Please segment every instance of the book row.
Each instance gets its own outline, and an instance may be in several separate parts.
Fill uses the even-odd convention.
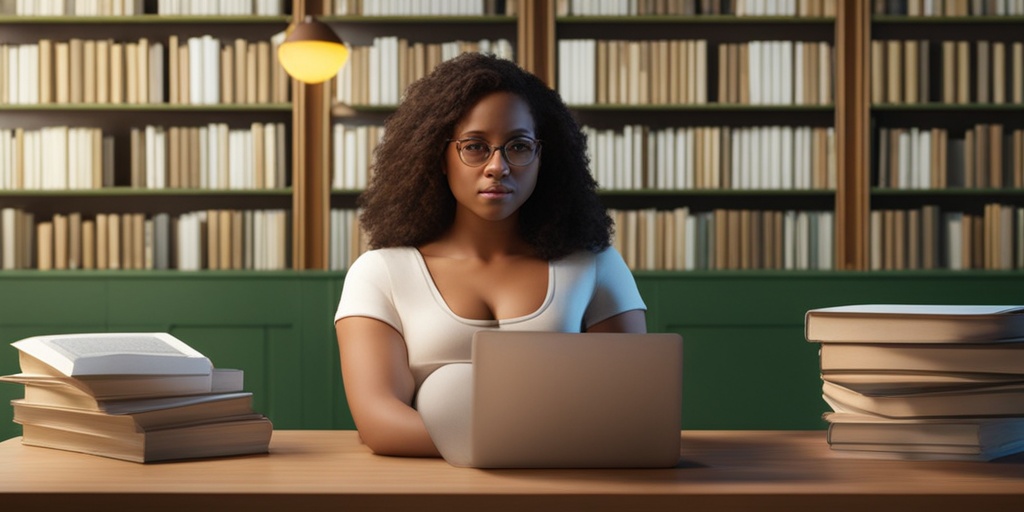
[[[747,43],[729,43],[718,45],[718,102],[734,104],[777,104],[832,105],[834,96],[834,58],[832,46],[825,42],[754,42]],[[785,69],[794,69],[792,74],[785,73]]]
[[[585,126],[592,172],[603,190],[682,190],[705,189],[736,190],[766,189],[779,190],[812,189],[834,189],[836,185],[836,157],[834,128],[828,127],[801,127],[779,126],[749,127],[681,127],[654,129],[639,125],[627,125],[621,130],[600,130]]]
[[[671,210],[609,210],[615,224],[614,245],[632,270],[746,270],[751,269],[826,270],[834,268],[834,213],[827,211],[787,211],[716,209],[711,211],[697,212],[684,207]]]
[[[912,104],[936,102],[951,104],[979,103],[984,104],[1024,104],[1024,42],[979,41],[871,40],[871,100],[873,104]]]
[[[518,0],[420,0],[413,2],[405,0],[324,0],[324,12],[336,15],[349,16],[460,16],[505,15],[514,16],[517,12]]]
[[[660,15],[696,15],[700,14],[748,16],[785,16],[808,17],[835,16],[836,0],[617,0],[613,1],[599,0],[557,0],[556,9],[557,16],[622,16],[639,15],[643,16]]]
[[[691,212],[687,207],[671,210],[608,210],[616,225],[613,244],[632,270],[716,270],[739,269],[831,269],[833,265],[833,213],[827,212],[729,210],[720,209],[706,212]],[[331,209],[330,237],[330,269],[343,271],[361,254],[368,249],[365,235],[358,224],[359,211],[351,209]]]
[[[103,134],[101,128],[56,126],[41,128],[37,130],[13,129],[0,129],[0,190],[75,189],[93,189],[114,186],[114,137]]]
[[[284,0],[221,0],[214,2],[206,0],[156,0],[156,14],[163,15],[191,15],[202,16],[235,15],[278,16],[285,14]]]
[[[369,249],[368,240],[359,223],[358,218],[361,210],[353,209],[330,209],[329,258],[328,269],[333,270],[346,270],[361,254]]]
[[[1024,0],[995,0],[991,1],[967,0],[874,0],[873,7],[873,13],[878,14],[916,16],[1013,16],[1024,15]]]
[[[375,125],[349,125],[337,123],[332,126],[332,159],[333,163],[331,181],[331,188],[338,190],[364,190],[369,180],[374,152],[384,133],[384,127]]]
[[[276,60],[276,47],[283,39],[283,32],[269,41],[249,41],[242,39],[222,41],[209,34],[180,40],[177,35],[171,35],[166,43],[146,38],[128,42],[118,42],[108,39],[97,40],[74,38],[64,41],[45,39],[33,44],[0,44],[0,104],[95,104],[254,104],[285,103],[290,101],[290,80]]]
[[[947,128],[882,128],[878,130],[877,173],[872,184],[881,188],[904,189],[984,188],[1024,188],[1024,129],[1011,130],[1000,124],[980,124],[966,130],[963,137],[951,137]]]
[[[626,125],[621,130],[601,129],[585,126],[591,170],[600,187],[605,190],[689,190],[702,189],[745,190],[768,189],[776,190],[833,189],[836,185],[836,165],[834,129],[829,127],[682,127],[655,129],[641,125]],[[333,153],[332,188],[342,190],[362,190],[370,179],[373,152],[384,133],[384,126],[334,124],[332,133]]]
[[[372,46],[351,46],[350,60],[339,72],[335,80],[335,98],[337,102],[349,105],[397,105],[403,92],[412,82],[426,75],[442,62],[467,52],[479,52],[492,53],[504,59],[514,60],[513,45],[507,40],[454,41],[434,44],[411,42],[403,38],[390,36],[373,38]]]
[[[191,212],[175,215],[164,213],[148,215],[142,213],[56,214],[49,220],[36,220],[34,213],[12,208],[5,208],[0,211],[0,252],[3,270],[20,269],[95,269],[124,270],[136,269],[221,270],[283,270],[289,268],[290,214],[285,210],[214,210]]]
[[[45,127],[38,130],[0,129],[0,190],[32,190],[95,189],[119,186],[138,188],[224,189],[247,190],[286,188],[288,164],[287,155],[288,133],[284,123],[252,123],[248,128],[230,129],[226,123],[212,123],[203,127],[166,127],[149,125],[130,129],[128,140],[130,147],[130,172],[114,173],[114,136],[103,134],[100,128]]]
[[[288,186],[287,146],[290,142],[285,123],[257,123],[248,128],[230,129],[226,123],[216,123],[199,127],[165,127],[149,125],[143,128],[133,128],[130,135],[131,151],[131,169],[129,186],[136,188],[161,189],[170,188],[252,190],[282,188]]]
[[[880,209],[871,211],[869,224],[870,240],[870,266],[871,270],[942,269],[958,270],[973,269],[1004,270],[1024,268],[1024,208],[994,203],[986,205],[980,213],[945,211],[934,205],[927,205],[917,209]]]
[[[153,3],[142,0],[0,0],[0,15],[35,16],[134,16],[154,13],[148,10],[154,8]],[[284,14],[283,0],[220,0],[213,2],[206,0],[157,0],[155,3],[155,14],[166,15],[250,15],[275,16]]]
[[[720,45],[717,50],[709,51],[707,40],[672,40],[636,41],[581,39],[563,39],[558,41],[558,89],[566,103],[577,105],[604,104],[622,105],[730,103],[765,105],[828,105],[834,102],[834,57],[831,44],[825,42],[761,41]],[[717,89],[708,78],[710,55],[718,56],[718,80]],[[717,98],[712,98],[709,91],[717,91]]]

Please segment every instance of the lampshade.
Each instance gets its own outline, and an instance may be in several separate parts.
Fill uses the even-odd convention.
[[[302,82],[312,84],[321,83],[335,76],[348,59],[349,50],[330,27],[308,15],[302,21],[292,25],[290,33],[278,49],[279,61],[290,76]]]

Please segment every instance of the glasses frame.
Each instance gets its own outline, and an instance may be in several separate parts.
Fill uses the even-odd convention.
[[[542,140],[526,136],[518,136],[507,140],[504,144],[496,146],[489,144],[486,140],[472,137],[461,139],[447,139],[445,144],[455,143],[458,156],[462,163],[470,167],[480,167],[488,163],[497,149],[500,152],[501,156],[508,165],[516,167],[524,167],[534,163],[541,150]],[[509,159],[506,150],[506,146],[515,141],[523,139],[532,141],[536,146],[530,161],[522,164],[512,163]],[[467,163],[462,153],[462,143],[471,142],[480,142],[488,148],[488,154],[481,163],[477,164]]]

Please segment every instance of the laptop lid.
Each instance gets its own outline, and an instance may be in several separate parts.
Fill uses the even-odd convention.
[[[472,365],[456,364],[443,367],[424,384],[428,402],[444,402],[443,407],[429,406],[420,411],[442,455],[453,465],[483,468],[626,467],[670,467],[678,464],[680,443],[682,340],[678,334],[631,334],[480,331],[473,338]]]

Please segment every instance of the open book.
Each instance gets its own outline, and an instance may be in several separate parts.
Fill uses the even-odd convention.
[[[165,333],[90,333],[86,334],[67,334],[30,337],[13,343],[15,348],[65,376],[78,377],[101,375],[209,375],[213,369],[210,360],[172,335]]]

